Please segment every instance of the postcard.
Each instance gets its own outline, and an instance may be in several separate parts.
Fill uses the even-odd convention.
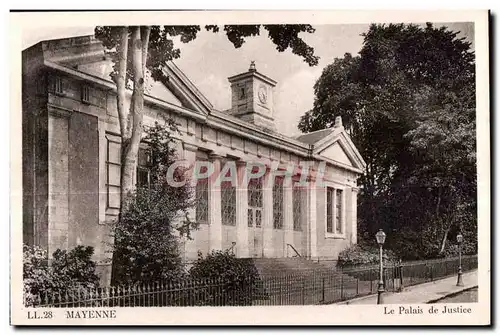
[[[489,92],[488,11],[202,11],[10,12],[11,87],[11,324],[17,325],[487,325],[491,323]]]

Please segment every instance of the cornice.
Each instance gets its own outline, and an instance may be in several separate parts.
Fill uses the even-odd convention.
[[[191,152],[196,152],[198,150],[198,146],[197,145],[186,142],[183,142],[183,144],[184,150],[193,151]]]
[[[73,111],[70,109],[65,108],[60,106],[54,105],[49,103],[48,105],[47,103],[47,110],[50,116],[51,115],[56,117],[65,118],[69,118],[71,115]]]
[[[324,161],[332,165],[343,169],[361,174],[363,173],[363,170],[331,159],[314,153],[313,158],[319,161]]]

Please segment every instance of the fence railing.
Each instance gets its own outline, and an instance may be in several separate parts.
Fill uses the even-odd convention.
[[[172,282],[161,282],[127,286],[86,289],[81,288],[60,292],[42,293],[31,299],[27,306],[48,307],[130,307],[138,306],[147,307],[176,306],[238,306],[261,305],[308,305],[334,303],[376,293],[379,279],[379,269],[376,265],[360,268],[336,269],[296,273],[291,275],[260,278],[239,278],[235,282],[221,279],[187,280]],[[404,287],[432,281],[457,274],[459,262],[458,257],[423,261],[406,262],[399,264],[386,264],[383,271],[385,291],[398,291]],[[462,270],[466,272],[477,268],[477,255],[462,257]]]
[[[457,274],[459,265],[459,257],[452,257],[452,258],[417,261],[408,261],[401,263],[394,263],[384,264],[383,274],[384,280],[384,286],[386,291],[398,291],[405,287],[432,281]],[[379,267],[375,265],[361,268],[357,267],[347,268],[343,269],[342,272],[360,280],[362,283],[370,283],[370,293],[376,293],[379,277]],[[462,257],[462,271],[464,272],[476,269],[478,265],[478,260],[477,255],[467,255]]]

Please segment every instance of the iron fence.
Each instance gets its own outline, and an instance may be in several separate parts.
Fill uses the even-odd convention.
[[[457,275],[459,264],[459,257],[453,257],[451,258],[437,259],[418,261],[410,261],[385,264],[383,271],[384,287],[385,291],[399,291],[405,287],[420,284],[455,275]],[[343,269],[342,272],[360,280],[364,285],[369,284],[368,295],[377,291],[379,279],[379,267],[375,265],[361,268],[357,267],[347,268]],[[478,260],[477,255],[467,255],[462,257],[462,271],[466,272],[477,268],[478,264]],[[360,295],[366,294],[367,287],[360,287]]]
[[[340,270],[336,269],[296,273],[289,275],[258,278],[239,278],[236,282],[222,279],[186,280],[166,283],[161,282],[137,285],[88,289],[75,289],[62,292],[42,293],[31,299],[30,306],[43,307],[127,307],[198,306],[300,305],[329,304],[376,293],[379,279],[379,268],[375,266],[349,268]],[[457,274],[459,258],[435,259],[434,260],[407,262],[396,264],[387,264],[383,270],[385,291],[398,291],[404,287],[432,281]],[[477,268],[477,255],[462,257],[462,270],[466,272]]]

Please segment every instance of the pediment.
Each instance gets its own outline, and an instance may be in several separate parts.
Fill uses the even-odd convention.
[[[201,114],[207,115],[212,111],[213,107],[211,103],[208,100],[177,66],[170,60],[163,69],[163,77],[160,81],[164,86],[167,89],[176,97],[177,97],[184,107],[191,109]]]
[[[335,129],[330,135],[317,142],[314,146],[314,154],[328,161],[335,162],[347,167],[351,167],[363,171],[366,169],[366,164],[361,155],[346,132],[343,127],[340,127]]]
[[[337,142],[318,153],[320,154],[320,155],[332,160],[339,162],[343,164],[355,167],[355,163],[351,160],[342,147],[339,142]]]
[[[151,79],[146,88],[146,93],[152,96],[161,100],[166,101],[179,106],[186,107],[178,97],[161,82],[155,81]]]

